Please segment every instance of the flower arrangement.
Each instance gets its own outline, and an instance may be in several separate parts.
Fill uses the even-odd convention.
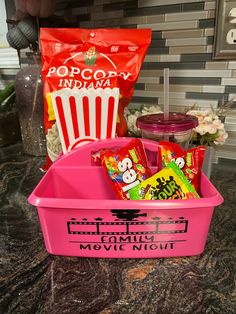
[[[200,145],[211,146],[216,147],[225,143],[225,141],[228,137],[228,134],[225,129],[224,123],[225,115],[229,108],[232,104],[233,100],[232,100],[222,105],[216,110],[212,108],[205,110],[195,109],[195,106],[189,109],[186,114],[192,115],[197,117],[199,125],[194,129],[193,135],[191,140],[192,144],[196,145]],[[162,113],[161,108],[157,106],[151,106],[149,107],[145,106],[141,106],[140,110],[132,109],[125,109],[125,115],[128,126],[128,132],[129,136],[140,137],[141,135],[140,129],[136,128],[136,119],[143,115],[158,113]]]
[[[215,147],[215,146],[224,144],[224,143],[228,136],[228,134],[225,129],[224,124],[221,120],[219,116],[211,109],[207,110],[190,110],[185,114],[197,116],[199,125],[194,129],[194,131],[192,139],[192,143],[198,145],[212,146]]]

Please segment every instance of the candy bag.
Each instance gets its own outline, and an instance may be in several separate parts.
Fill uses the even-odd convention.
[[[205,146],[199,146],[195,148],[192,148],[186,151],[178,144],[176,143],[161,141],[159,142],[158,155],[158,169],[162,169],[162,168],[167,166],[170,161],[174,161],[182,171],[191,184],[195,187],[196,191],[199,191],[199,183],[201,170],[204,159],[204,156],[206,148]]]
[[[130,190],[129,194],[131,200],[156,200],[179,199],[186,199],[199,198],[199,196],[193,187],[186,178],[183,173],[174,162],[169,162],[166,167],[138,185]]]
[[[125,136],[127,132],[127,126],[124,114],[124,109],[129,103],[133,94],[135,84],[147,50],[151,40],[151,29],[74,29],[40,28],[40,37],[42,56],[42,76],[44,83],[44,118],[46,135],[52,130],[53,136],[47,136],[48,141],[53,138],[54,134],[59,133],[62,149],[64,153],[78,146],[98,139],[114,137],[116,132],[117,136]],[[47,145],[48,151],[48,165],[54,161],[53,152],[49,150],[55,145]],[[56,152],[61,148],[57,142]]]
[[[101,150],[100,157],[103,167],[105,171],[109,178],[109,181],[116,194],[119,199],[129,199],[129,193],[130,189],[134,187],[144,180],[151,176],[151,172],[148,166],[147,161],[146,155],[143,144],[139,139],[132,139],[125,147],[109,150],[107,149]]]

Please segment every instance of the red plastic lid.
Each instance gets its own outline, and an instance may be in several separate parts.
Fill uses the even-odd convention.
[[[159,114],[154,114],[146,115],[139,117],[136,121],[136,126],[141,129],[146,131],[153,132],[164,132],[162,133],[184,131],[195,128],[198,124],[198,120],[197,117],[189,115],[178,113],[173,112],[169,114],[169,116],[168,120],[164,120],[164,115],[163,113]]]

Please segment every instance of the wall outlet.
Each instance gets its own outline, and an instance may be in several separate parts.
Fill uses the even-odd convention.
[[[229,18],[231,18],[229,22],[232,24],[236,24],[236,8],[235,7],[231,9],[228,15]]]
[[[236,60],[236,0],[216,0],[217,4],[216,9],[216,26],[214,38],[214,59],[227,59]]]
[[[227,34],[226,37],[226,42],[229,44],[236,44],[236,29],[230,29]]]

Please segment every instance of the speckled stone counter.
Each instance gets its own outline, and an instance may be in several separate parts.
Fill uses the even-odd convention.
[[[78,313],[91,314],[96,313],[107,314],[111,313],[120,314],[132,313],[136,314],[203,313],[236,314],[236,297],[235,278],[236,253],[235,244],[236,216],[235,212],[236,200],[236,171],[229,167],[217,165],[214,166],[211,180],[225,199],[224,203],[215,209],[205,251],[201,256],[179,258],[155,259],[98,259],[52,256],[47,253],[44,246],[36,209],[27,203],[27,198],[43,175],[39,170],[44,159],[24,155],[20,143],[0,150],[0,300],[0,313],[22,313],[26,314],[41,313],[59,314],[64,313]]]

